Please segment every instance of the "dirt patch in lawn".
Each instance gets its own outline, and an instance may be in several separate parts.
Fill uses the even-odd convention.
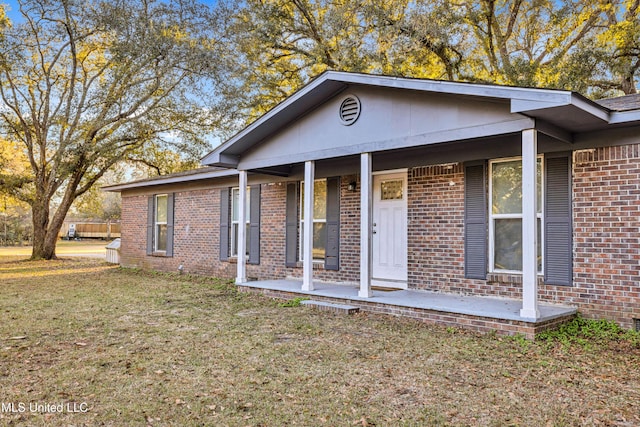
[[[82,259],[47,262],[16,262],[0,259],[0,398],[0,425],[156,425],[160,426],[239,425],[263,426],[282,425],[636,425],[640,424],[640,349],[627,340],[583,340],[579,343],[537,342],[483,335],[384,316],[365,314],[344,316],[303,307],[284,307],[262,296],[237,292],[229,282],[214,279],[149,273],[115,268],[101,262]],[[34,404],[64,405],[62,413],[40,410]]]

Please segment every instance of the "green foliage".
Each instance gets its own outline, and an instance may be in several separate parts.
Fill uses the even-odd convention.
[[[309,298],[301,297],[297,297],[282,303],[278,304],[281,307],[298,307],[301,305],[302,301],[309,300]]]
[[[103,0],[78,1],[20,0],[21,21],[5,29],[0,44],[0,127],[6,139],[17,145],[16,153],[27,160],[26,181],[13,186],[17,197],[31,205],[34,227],[34,258],[51,259],[54,255],[56,236],[73,201],[90,190],[105,173],[120,162],[140,160],[137,156],[149,145],[155,146],[161,166],[177,163],[175,156],[162,155],[171,148],[185,158],[196,159],[211,147],[205,137],[216,122],[216,112],[208,107],[210,91],[201,79],[215,59],[214,37],[201,22],[209,9],[194,0],[175,2],[115,2]],[[143,159],[149,164],[157,160],[150,156]]]
[[[626,341],[636,347],[640,347],[640,332],[632,330],[624,330],[615,322],[603,319],[598,320],[588,319],[579,314],[571,321],[563,324],[558,328],[540,333],[536,336],[536,340],[548,343],[560,343],[566,347],[575,344],[585,347],[589,347],[592,343],[603,344],[614,341]]]
[[[640,29],[638,22],[638,2],[630,0],[598,1],[508,0],[492,1],[488,0],[451,2],[447,0],[366,0],[355,2],[337,2],[329,0],[236,0],[225,11],[227,41],[232,60],[223,59],[229,78],[220,82],[226,108],[235,111],[230,116],[239,119],[228,124],[236,127],[261,115],[325,70],[375,73],[411,77],[567,89],[598,97],[635,93],[639,75]]]

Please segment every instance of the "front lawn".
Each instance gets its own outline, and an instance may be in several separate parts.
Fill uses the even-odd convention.
[[[483,335],[384,316],[365,314],[343,316],[302,307],[287,307],[258,295],[238,293],[230,283],[213,279],[149,273],[112,267],[98,260],[74,259],[49,262],[26,262],[0,258],[0,425],[200,426],[205,425],[260,426],[291,425],[365,426],[410,425],[566,426],[573,425],[639,425],[640,421],[640,352],[636,341],[621,338],[569,340],[564,337],[534,343],[520,339]]]

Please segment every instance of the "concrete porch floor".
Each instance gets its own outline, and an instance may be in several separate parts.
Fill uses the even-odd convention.
[[[276,298],[291,299],[297,297],[306,297],[315,300],[350,304],[359,307],[361,310],[414,318],[428,322],[462,327],[483,332],[495,331],[506,335],[523,334],[529,338],[534,338],[536,333],[552,328],[573,318],[577,311],[572,307],[539,303],[540,318],[536,319],[521,318],[519,313],[523,303],[519,300],[480,296],[470,296],[440,293],[420,290],[394,290],[386,291],[374,290],[371,298],[358,297],[358,288],[354,285],[333,284],[322,282],[314,282],[314,291],[301,291],[302,280],[270,280],[248,282],[239,286],[242,290],[259,292]]]

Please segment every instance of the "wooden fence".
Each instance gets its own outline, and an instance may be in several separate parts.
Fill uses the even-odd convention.
[[[76,222],[78,223],[65,222],[59,233],[59,238],[64,238],[68,236],[70,227],[71,224],[75,224],[75,237],[80,238],[96,238],[109,239],[121,237],[121,228],[119,222],[109,223],[111,222],[99,223],[84,223]]]

